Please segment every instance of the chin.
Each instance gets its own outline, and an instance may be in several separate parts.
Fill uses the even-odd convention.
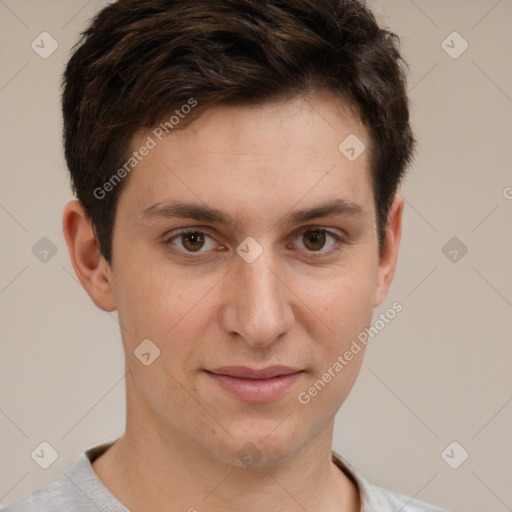
[[[224,432],[223,440],[215,439],[210,451],[210,455],[229,465],[251,468],[262,468],[274,466],[291,458],[307,441],[304,435],[304,425],[284,424],[283,415],[278,419],[262,421],[253,420],[243,425],[239,423],[237,427],[229,429],[231,436]]]

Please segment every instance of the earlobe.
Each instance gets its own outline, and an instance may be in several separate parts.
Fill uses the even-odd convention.
[[[63,231],[74,270],[79,280],[96,306],[105,311],[112,311],[116,309],[113,293],[111,273],[108,264],[101,254],[99,244],[96,238],[90,221],[79,201],[74,200],[65,205],[63,216]]]
[[[386,296],[390,287],[394,274],[397,262],[399,246],[401,237],[402,227],[402,219],[404,204],[404,198],[398,193],[396,193],[388,215],[384,245],[382,253],[379,257],[379,261],[377,273],[377,289],[374,303],[374,307],[379,306]]]

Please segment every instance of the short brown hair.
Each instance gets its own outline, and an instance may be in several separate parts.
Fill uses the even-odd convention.
[[[112,237],[117,199],[126,179],[99,196],[98,192],[130,157],[128,153],[133,135],[143,127],[152,128],[193,98],[202,110],[214,104],[256,104],[318,91],[333,92],[355,107],[370,135],[370,166],[377,217],[379,250],[383,244],[390,205],[412,156],[415,141],[410,126],[404,62],[398,50],[398,37],[387,29],[380,28],[370,10],[359,0],[121,0],[99,11],[77,45],[64,73],[62,101],[65,155],[75,193],[93,224],[103,257],[111,262]]]

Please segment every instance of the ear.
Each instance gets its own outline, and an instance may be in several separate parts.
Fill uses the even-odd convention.
[[[404,198],[398,193],[396,193],[392,204],[389,211],[386,229],[386,234],[383,246],[382,254],[380,254],[377,275],[377,288],[374,303],[374,307],[379,306],[386,296],[390,287],[395,271],[398,256],[398,252],[402,230],[402,217],[404,205]]]
[[[63,231],[74,270],[79,280],[96,306],[105,311],[112,311],[116,309],[113,291],[111,270],[108,264],[100,252],[99,243],[95,236],[92,225],[80,202],[74,200],[66,204],[63,214]]]

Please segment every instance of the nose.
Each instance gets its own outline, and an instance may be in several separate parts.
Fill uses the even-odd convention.
[[[278,266],[269,249],[265,249],[258,259],[249,263],[237,255],[233,270],[228,275],[228,279],[225,285],[225,293],[226,301],[221,313],[222,317],[221,321],[224,329],[231,336],[237,336],[243,338],[248,345],[255,348],[264,348],[271,345],[292,328],[294,317],[291,298],[293,294],[284,282],[284,278],[278,277]]]

